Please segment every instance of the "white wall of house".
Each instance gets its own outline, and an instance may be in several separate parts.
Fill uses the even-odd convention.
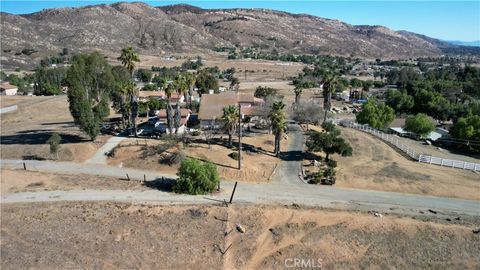
[[[12,95],[16,95],[18,90],[18,88],[10,88],[8,89],[2,89],[1,94],[4,95],[10,96]]]

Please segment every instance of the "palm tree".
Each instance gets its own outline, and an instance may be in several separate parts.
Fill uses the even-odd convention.
[[[280,154],[280,144],[283,134],[283,132],[285,132],[287,127],[287,123],[285,119],[284,111],[285,105],[282,101],[278,101],[273,103],[269,116],[271,123],[273,132],[275,136],[274,151],[274,153],[278,158]]]
[[[120,60],[122,64],[126,67],[129,72],[131,76],[132,82],[133,84],[133,79],[135,66],[135,62],[139,62],[140,60],[137,52],[136,52],[131,46],[126,48],[122,49],[120,57],[118,57],[118,60]],[[137,114],[137,99],[136,95],[131,95],[130,98],[131,113],[132,123],[133,124],[135,137],[138,137],[137,132],[136,120]]]
[[[196,82],[196,78],[194,74],[190,73],[185,73],[185,80],[188,87],[188,100],[186,97],[186,100],[191,106],[193,94],[193,90]]]
[[[173,109],[171,105],[171,96],[175,90],[175,86],[174,83],[169,83],[165,89],[165,93],[167,97],[167,106],[166,110],[167,118],[167,126],[170,134],[172,134],[174,126],[174,118],[173,120],[174,113]]]
[[[235,131],[238,124],[239,116],[238,107],[234,105],[230,105],[223,108],[223,114],[222,118],[225,122],[225,130],[227,131],[228,135],[228,143],[231,148],[232,146],[232,137]]]
[[[303,88],[302,87],[297,85],[297,87],[296,85],[294,89],[295,97],[295,105],[299,105],[300,99],[300,97],[303,91]]]
[[[327,117],[327,113],[331,108],[331,97],[336,88],[336,84],[337,80],[336,76],[332,74],[326,74],[323,79],[323,89],[324,107],[325,113],[323,122],[325,122]]]
[[[130,46],[131,47],[123,48],[121,52],[121,56],[117,58],[126,67],[130,74],[133,81],[133,74],[135,67],[135,62],[139,62],[140,60],[137,52]]]
[[[175,83],[175,88],[179,98],[178,99],[176,103],[175,113],[174,122],[175,130],[175,134],[178,134],[178,130],[181,124],[181,114],[180,101],[180,97],[186,93],[188,88],[187,82],[185,77],[181,75],[180,75],[176,78]]]
[[[126,119],[128,123],[127,126],[131,125],[130,124],[130,119],[129,114],[130,116],[131,103],[130,106],[126,103],[127,97],[130,101],[135,92],[135,88],[132,82],[125,82],[120,84],[117,88],[120,96],[120,106],[122,114],[122,120],[124,123],[124,127],[125,125],[125,121]]]

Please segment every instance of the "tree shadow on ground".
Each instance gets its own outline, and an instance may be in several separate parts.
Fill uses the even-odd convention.
[[[73,121],[66,121],[62,122],[53,122],[45,123],[41,123],[42,126],[59,125],[69,126],[67,127],[73,126],[75,125]]]
[[[37,160],[41,161],[46,160],[45,158],[37,155],[24,155],[23,157],[22,155],[22,160]]]
[[[302,161],[305,157],[304,152],[302,151],[287,151],[285,152],[281,152],[280,155],[280,159],[284,161]]]
[[[143,182],[143,185],[150,188],[159,190],[167,192],[172,192],[173,190],[173,185],[176,181],[176,180],[171,178],[161,177],[162,178],[157,178],[153,180]]]
[[[0,144],[6,145],[15,144],[24,144],[33,145],[46,144],[48,140],[54,132],[46,130],[30,130],[18,132],[14,135],[0,136]],[[90,141],[81,136],[72,134],[58,133],[61,137],[61,143],[80,143]]]

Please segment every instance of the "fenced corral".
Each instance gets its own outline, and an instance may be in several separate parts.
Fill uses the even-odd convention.
[[[343,126],[360,130],[371,134],[394,146],[395,147],[400,150],[414,160],[424,163],[433,164],[441,166],[463,169],[467,170],[480,171],[480,163],[475,163],[469,162],[456,160],[446,159],[423,154],[417,152],[406,145],[401,143],[397,136],[390,135],[366,125],[359,124],[349,121],[343,121],[338,124]]]

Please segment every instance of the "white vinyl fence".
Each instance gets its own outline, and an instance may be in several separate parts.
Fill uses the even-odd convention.
[[[340,124],[347,127],[358,129],[371,134],[393,145],[405,153],[413,159],[419,162],[427,163],[432,164],[449,167],[470,170],[476,171],[480,171],[480,163],[475,163],[455,160],[445,159],[417,153],[414,150],[403,144],[399,141],[397,136],[386,134],[367,125],[363,125],[352,122],[341,122]]]
[[[17,110],[18,106],[17,108],[17,105],[11,105],[13,106],[5,107],[0,109],[0,114],[11,112]]]

